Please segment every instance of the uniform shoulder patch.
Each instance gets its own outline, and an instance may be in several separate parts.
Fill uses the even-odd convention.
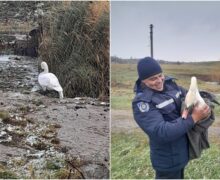
[[[145,102],[140,102],[138,103],[137,104],[137,105],[140,111],[143,112],[148,112],[149,110],[149,104]]]

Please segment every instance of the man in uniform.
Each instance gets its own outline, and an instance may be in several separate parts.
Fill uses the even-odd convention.
[[[139,77],[136,82],[135,89],[136,95],[132,103],[133,112],[134,118],[143,131],[147,134],[149,138],[151,163],[156,173],[156,179],[184,179],[184,169],[189,160],[188,140],[186,133],[193,128],[194,124],[208,116],[210,112],[210,108],[206,106],[202,108],[195,106],[192,114],[188,114],[186,118],[181,118],[181,109],[182,99],[184,99],[186,94],[186,90],[176,84],[173,78],[169,77],[165,77],[162,73],[162,70],[159,64],[155,59],[148,57],[142,59],[138,62],[137,69]]]

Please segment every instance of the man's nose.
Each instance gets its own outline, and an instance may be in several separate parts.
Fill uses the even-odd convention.
[[[163,77],[157,77],[156,81],[159,83],[161,83],[163,81]]]

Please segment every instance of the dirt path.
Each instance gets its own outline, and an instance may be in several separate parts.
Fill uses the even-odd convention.
[[[131,132],[135,130],[141,130],[138,126],[133,118],[133,115],[131,110],[111,110],[111,132],[115,133],[120,132]],[[210,140],[217,141],[220,143],[220,139],[219,141],[220,135],[220,116],[217,116],[214,123],[212,125],[209,129],[209,136]]]
[[[66,172],[66,177],[77,178],[82,178],[83,175],[86,178],[108,178],[109,170],[109,105],[92,98],[66,98],[60,100],[52,95],[45,96],[36,91],[37,87],[37,59],[26,59],[22,58],[19,60],[12,60],[5,62],[0,62],[0,127],[0,169],[10,169],[19,177],[23,177],[24,173],[29,178],[46,178],[48,174],[52,174],[59,169]],[[73,167],[77,167],[77,170]]]
[[[134,119],[133,120],[133,116],[132,111],[126,110],[117,110],[111,109],[111,131],[114,132],[129,132],[134,130],[132,129],[139,129],[139,128]]]

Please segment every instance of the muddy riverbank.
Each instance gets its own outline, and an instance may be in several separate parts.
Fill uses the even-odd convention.
[[[37,81],[39,59],[26,57],[12,57],[8,60],[0,61],[0,127],[1,131],[0,138],[0,172],[3,172],[10,177],[27,178],[109,178],[109,107],[108,103],[101,102],[96,99],[86,97],[66,98],[59,100],[57,94],[53,92],[45,95],[41,94]]]

